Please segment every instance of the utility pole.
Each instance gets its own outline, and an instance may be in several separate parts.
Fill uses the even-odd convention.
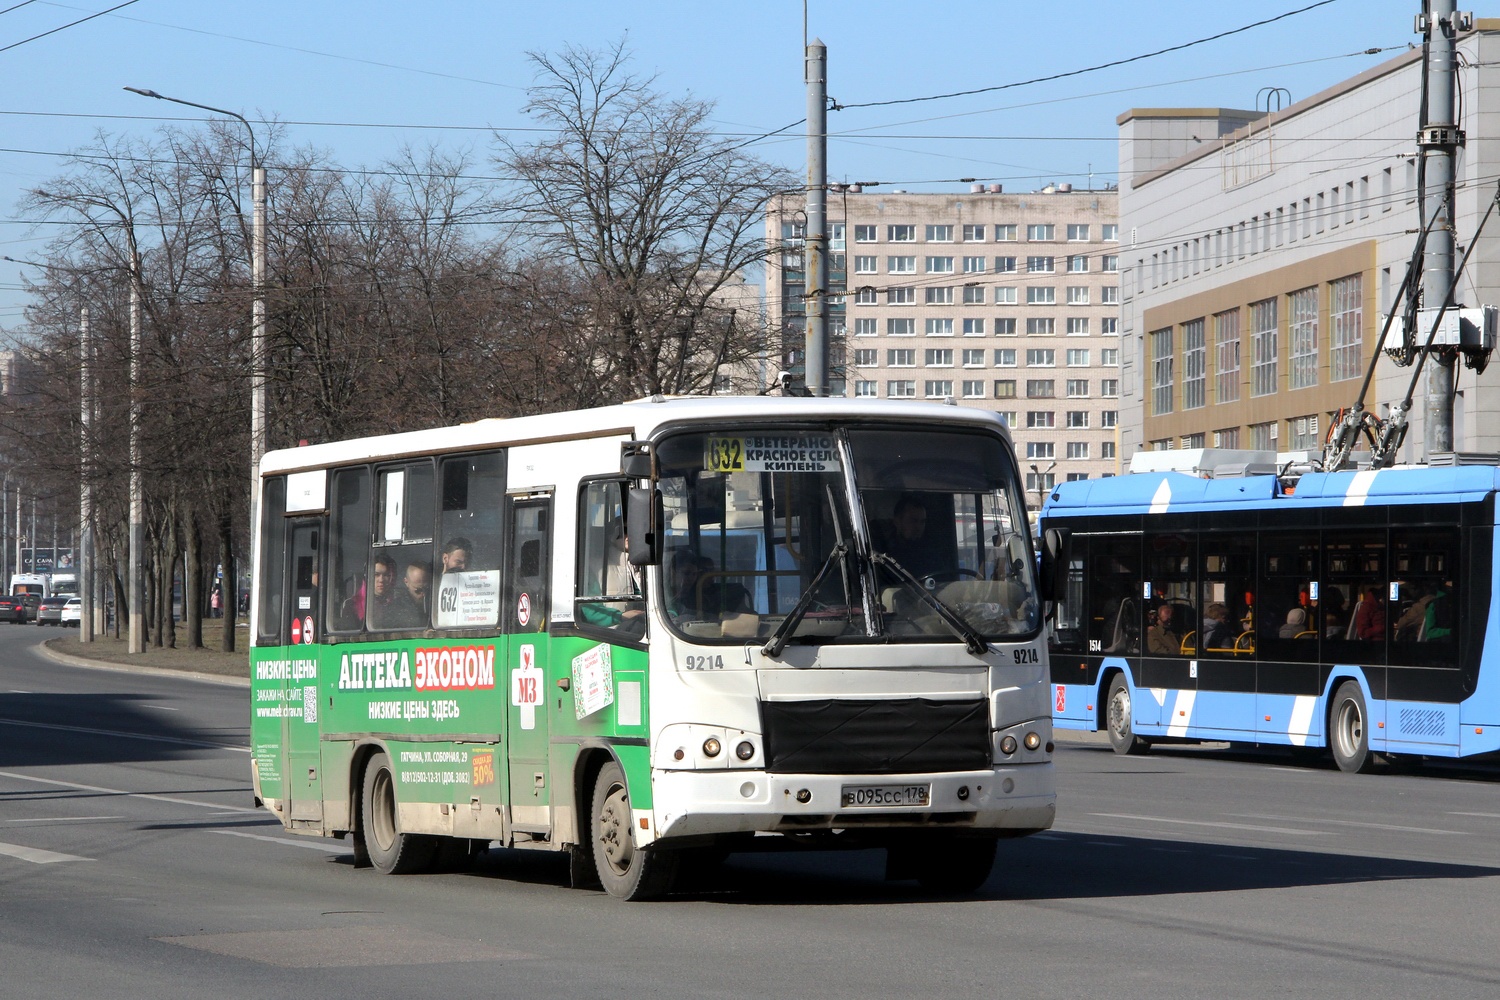
[[[143,496],[140,397],[142,338],[141,268],[139,254],[132,248],[131,257],[129,405],[129,545],[127,594],[129,607],[128,653],[145,653],[143,590],[144,500]]]
[[[89,308],[83,305],[80,314],[80,377],[81,381],[80,486],[80,540],[76,562],[78,569],[78,594],[80,598],[80,642],[91,643],[95,636],[93,584],[94,580],[92,468],[91,458],[93,394],[92,381],[92,350]]]
[[[1455,120],[1455,93],[1456,33],[1455,0],[1426,0],[1427,11],[1417,22],[1425,37],[1426,59],[1424,68],[1427,103],[1418,140],[1424,183],[1420,196],[1425,220],[1433,222],[1426,244],[1421,282],[1422,306],[1435,311],[1447,303],[1453,281],[1454,251],[1453,211],[1455,151],[1463,141]],[[1425,454],[1430,463],[1434,454],[1454,451],[1454,382],[1458,350],[1452,346],[1433,346],[1427,358],[1427,392],[1425,422]]]
[[[805,385],[810,395],[821,397],[829,395],[827,316],[826,124],[827,103],[826,90],[826,46],[815,38],[805,49],[805,81],[807,85],[807,200],[805,234]]]

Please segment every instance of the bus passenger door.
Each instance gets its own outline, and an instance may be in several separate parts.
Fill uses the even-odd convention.
[[[320,549],[323,527],[320,518],[299,518],[290,523],[290,544],[287,551],[286,600],[281,641],[288,651],[289,662],[283,700],[283,743],[286,749],[285,792],[288,801],[287,814],[292,821],[322,821],[319,724],[318,651],[323,626],[318,598]]]
[[[509,497],[506,588],[502,611],[508,649],[509,701],[507,767],[512,828],[519,833],[550,833],[552,820],[549,760],[549,734],[546,700],[555,693],[549,675],[548,617],[550,610],[551,494],[530,494]]]

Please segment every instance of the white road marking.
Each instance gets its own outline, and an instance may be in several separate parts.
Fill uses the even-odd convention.
[[[94,728],[35,722],[11,718],[0,718],[0,725],[10,725],[107,736],[213,749],[219,749],[249,754],[250,750],[248,746],[225,744],[157,735],[125,732]]]
[[[237,807],[160,795],[130,791],[43,778],[7,771],[0,771],[0,777],[110,795],[124,796],[200,808],[212,809],[236,814],[259,813],[259,809],[252,807]]]
[[[181,709],[173,707],[160,705],[145,705],[144,707],[158,710],[175,712],[179,712]]]
[[[1448,812],[1447,815],[1467,817],[1496,819],[1500,819],[1500,813],[1474,812]]]
[[[222,830],[208,830],[204,832],[239,837],[286,846],[311,849],[338,854],[349,854],[353,852],[353,847],[341,844],[335,845],[312,841],[306,842],[279,837],[252,834],[238,831]]]
[[[1231,814],[1253,819],[1300,822],[1313,822],[1333,825],[1372,829],[1395,832],[1442,835],[1468,835],[1464,831],[1442,830],[1426,827],[1414,827],[1397,825],[1308,817],[1293,817],[1274,815],[1248,814]]]
[[[1103,813],[1089,813],[1097,817],[1131,820],[1149,823],[1158,823],[1216,828],[1304,836],[1328,836],[1333,834],[1325,831],[1313,831],[1279,827],[1267,827],[1236,823],[1185,820],[1127,814]]]
[[[70,861],[88,861],[93,860],[88,858],[16,845],[0,843],[0,854],[37,864],[46,864]]]
[[[29,823],[46,823],[92,821],[117,820],[124,820],[125,816],[79,816],[73,817],[30,818],[6,820],[10,824]]]

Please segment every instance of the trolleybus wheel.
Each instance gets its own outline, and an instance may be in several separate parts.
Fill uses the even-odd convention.
[[[954,837],[940,839],[934,843],[926,844],[915,865],[917,881],[926,889],[946,893],[963,893],[975,891],[988,880],[995,862],[997,840],[992,837]]]
[[[1370,752],[1368,738],[1368,713],[1362,690],[1355,681],[1345,681],[1336,691],[1331,715],[1330,736],[1330,749],[1339,768],[1348,773],[1369,773],[1375,766],[1375,755]]]
[[[602,886],[610,895],[627,900],[644,900],[662,895],[670,888],[678,859],[670,851],[638,849],[633,831],[634,823],[625,776],[618,763],[610,761],[601,768],[594,785],[590,812],[591,836],[596,869]]]
[[[1133,734],[1132,711],[1130,690],[1123,674],[1116,674],[1111,682],[1106,709],[1106,721],[1109,738],[1116,753],[1130,755],[1145,754],[1149,749],[1149,743]]]
[[[378,753],[371,757],[365,768],[361,801],[361,830],[371,865],[382,874],[405,874],[424,870],[431,865],[435,849],[435,841],[432,837],[400,832],[397,818],[395,784],[389,757],[384,753]]]

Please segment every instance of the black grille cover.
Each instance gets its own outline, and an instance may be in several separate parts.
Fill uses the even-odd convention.
[[[916,773],[987,769],[991,766],[987,703],[981,700],[949,701],[916,698],[895,700],[852,700],[838,699],[763,703],[764,739],[769,772],[875,774]]]

